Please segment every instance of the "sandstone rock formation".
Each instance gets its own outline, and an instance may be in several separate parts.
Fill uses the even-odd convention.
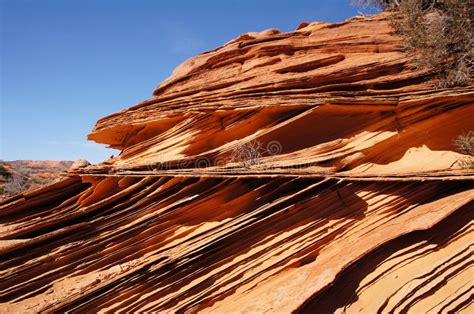
[[[0,204],[0,308],[9,311],[91,311],[290,312],[459,312],[472,313],[474,170],[461,168],[457,161],[464,157],[451,144],[456,135],[474,128],[474,85],[451,89],[433,89],[437,79],[430,73],[415,69],[410,58],[401,51],[401,41],[393,32],[384,13],[371,18],[356,17],[338,24],[304,23],[295,32],[281,33],[276,30],[245,34],[212,51],[206,52],[183,63],[155,90],[152,98],[98,121],[89,138],[122,150],[121,154],[102,163],[73,170],[69,178],[45,188],[16,196]],[[244,163],[235,157],[251,151],[254,162]]]

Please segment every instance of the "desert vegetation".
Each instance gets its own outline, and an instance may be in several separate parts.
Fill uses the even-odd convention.
[[[27,178],[18,174],[14,174],[9,177],[3,188],[3,191],[7,197],[15,195],[29,189],[30,185],[30,184],[27,183]]]
[[[23,192],[37,188],[46,184],[54,182],[60,178],[60,173],[67,170],[71,164],[71,162],[65,161],[58,162],[50,161],[0,161],[0,200],[6,198],[10,197]]]
[[[239,163],[241,167],[248,168],[258,164],[260,159],[262,155],[262,143],[257,140],[253,140],[239,145],[233,150],[232,155],[232,161]]]
[[[454,140],[454,144],[457,148],[460,151],[468,156],[458,161],[462,168],[474,168],[474,131],[470,131],[468,132],[460,135]]]
[[[136,312],[185,313],[189,312],[318,313],[469,313],[471,304],[472,223],[474,211],[474,171],[460,169],[458,160],[469,157],[472,146],[472,129],[472,86],[443,89],[432,88],[437,76],[407,64],[407,54],[399,48],[402,41],[391,26],[388,12],[371,18],[353,18],[341,23],[303,23],[296,32],[280,33],[275,30],[244,34],[219,47],[185,61],[154,92],[150,99],[99,120],[87,138],[122,150],[119,156],[89,167],[87,161],[74,162],[64,181],[3,202],[0,228],[2,259],[0,312]],[[35,173],[45,172],[36,162]]]
[[[392,12],[391,19],[394,28],[398,34],[404,38],[404,49],[413,55],[417,67],[430,70],[437,74],[439,79],[437,87],[444,88],[467,85],[472,80],[474,56],[473,43],[473,30],[474,4],[468,0],[358,0],[358,4],[366,7],[371,4],[388,11]]]

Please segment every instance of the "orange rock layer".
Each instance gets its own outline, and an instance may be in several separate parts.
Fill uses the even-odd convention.
[[[474,87],[470,86],[444,90],[434,89],[436,80],[431,73],[415,69],[409,57],[402,52],[400,39],[394,35],[385,13],[371,18],[354,18],[339,24],[318,23],[302,24],[295,32],[281,33],[275,30],[244,34],[221,47],[188,60],[178,67],[170,78],[159,85],[151,99],[100,120],[88,138],[122,150],[120,155],[96,165],[76,169],[68,179],[38,190],[16,196],[0,204],[0,309],[7,311],[54,311],[267,312],[331,313],[336,312],[472,312],[474,173],[458,162],[469,157],[455,151],[452,143],[457,134],[473,129]],[[259,155],[255,163],[247,164],[235,159],[235,151],[250,143],[258,143]]]

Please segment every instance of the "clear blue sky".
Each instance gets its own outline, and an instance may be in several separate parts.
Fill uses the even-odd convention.
[[[1,0],[1,64],[0,159],[8,160],[23,159],[41,159],[72,160],[84,158],[96,163],[117,152],[106,148],[102,145],[87,141],[86,137],[97,119],[149,98],[156,85],[170,75],[174,67],[189,57],[218,46],[245,32],[276,28],[285,31],[293,30],[303,21],[322,21],[337,22],[356,15],[358,10],[347,0],[168,0]]]

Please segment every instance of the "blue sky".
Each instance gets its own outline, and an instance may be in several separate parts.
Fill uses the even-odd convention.
[[[167,77],[178,64],[192,56],[221,45],[242,33],[274,28],[284,31],[294,30],[302,21],[322,21],[337,22],[358,14],[358,9],[352,6],[350,0],[173,0],[0,0],[1,40],[0,94],[1,98],[0,160],[34,159],[74,160],[83,158],[96,163],[117,152],[97,143],[87,141],[86,137],[98,119],[149,98],[156,85]]]

